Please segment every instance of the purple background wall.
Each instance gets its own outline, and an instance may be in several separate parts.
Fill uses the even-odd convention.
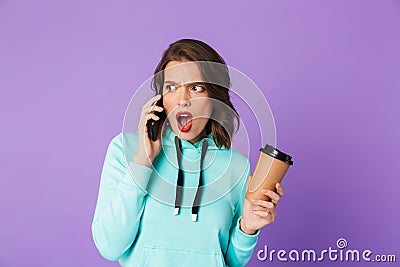
[[[273,249],[326,249],[342,237],[346,238],[351,249],[371,249],[374,253],[394,254],[399,252],[400,229],[398,152],[400,147],[399,105],[400,89],[400,2],[395,0],[267,1],[233,3],[229,1],[135,3],[131,1],[22,1],[0,0],[0,7],[1,167],[0,190],[0,266],[117,266],[99,256],[92,240],[90,227],[96,200],[100,174],[108,142],[121,131],[124,112],[135,89],[150,76],[164,49],[172,42],[180,38],[195,38],[203,40],[216,48],[230,65],[244,72],[262,88],[275,116],[278,146],[294,155],[295,164],[283,182],[286,193],[279,206],[277,220],[261,232],[256,251],[267,245]],[[324,263],[272,263],[273,265],[308,266],[349,266],[346,262]],[[259,262],[254,254],[249,266],[272,266],[267,262]]]

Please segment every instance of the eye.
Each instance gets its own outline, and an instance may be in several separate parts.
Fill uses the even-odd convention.
[[[206,89],[202,86],[200,85],[195,85],[191,87],[192,90],[196,92],[202,92]]]
[[[175,91],[176,89],[177,88],[173,85],[166,85],[165,88],[167,91]]]

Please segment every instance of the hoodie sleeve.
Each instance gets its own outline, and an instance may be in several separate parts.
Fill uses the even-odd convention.
[[[132,244],[137,234],[145,204],[147,192],[138,185],[147,185],[153,170],[148,167],[132,162],[127,165],[123,154],[122,139],[122,133],[113,138],[108,147],[102,171],[98,197],[92,224],[92,233],[94,242],[101,255],[108,260],[118,260],[121,256]]]
[[[246,191],[246,186],[247,180],[250,174],[250,164],[248,160],[247,161],[246,169],[242,178],[242,187],[238,203],[235,209],[232,225],[230,231],[230,237],[226,257],[226,262],[228,266],[232,267],[241,266],[245,266],[251,258],[253,251],[257,243],[260,230],[257,230],[254,235],[249,235],[243,232],[239,227],[239,222],[242,216],[242,209],[245,197]]]

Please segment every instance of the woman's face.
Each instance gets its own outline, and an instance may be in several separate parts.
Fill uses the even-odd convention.
[[[202,81],[201,74],[196,64],[190,61],[170,61],[165,68],[164,74],[163,97],[163,105],[172,129],[182,140],[187,140],[194,143],[200,140],[205,134],[205,127],[211,115],[212,109],[212,103]]]

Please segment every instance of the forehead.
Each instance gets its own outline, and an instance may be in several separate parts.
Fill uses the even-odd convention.
[[[177,84],[184,84],[194,82],[201,82],[203,81],[200,70],[196,63],[189,61],[170,61],[166,66],[164,72],[164,81],[171,81]]]

